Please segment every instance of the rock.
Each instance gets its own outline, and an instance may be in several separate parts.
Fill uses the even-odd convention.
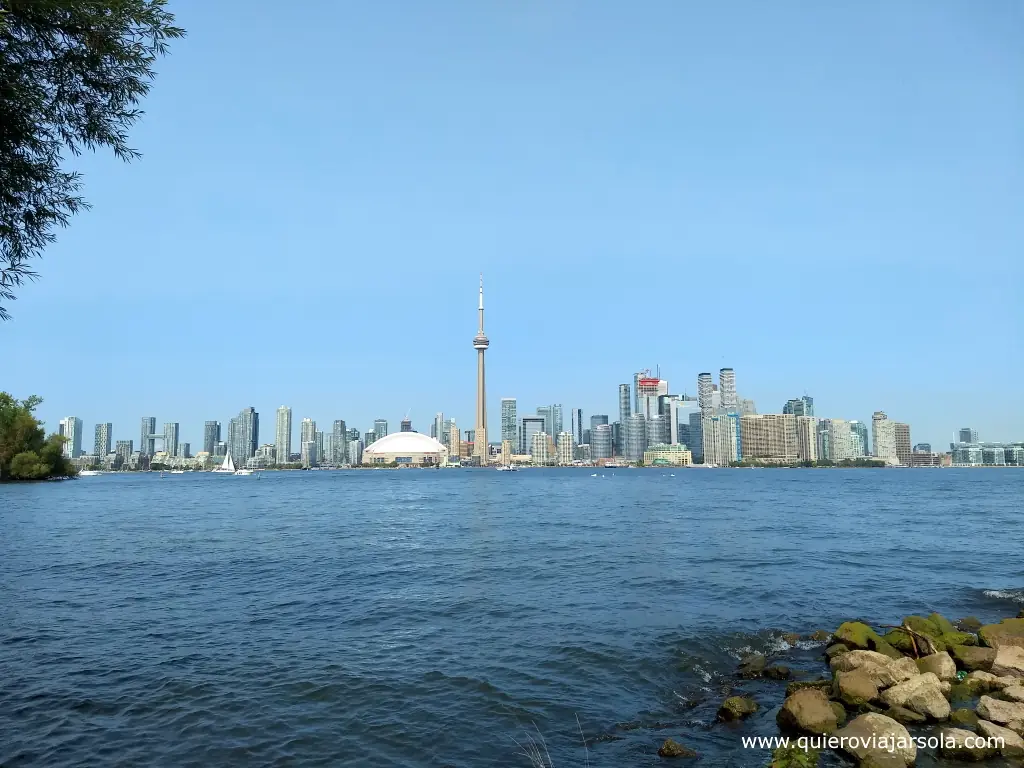
[[[981,671],[970,672],[965,678],[963,682],[983,684],[985,690],[991,691],[1000,690],[1014,685],[1020,682],[1018,678],[1007,676],[999,677],[992,673]]]
[[[821,678],[808,681],[796,681],[792,682],[787,685],[785,693],[787,697],[791,696],[799,690],[810,689],[818,689],[829,692],[831,691],[833,685],[833,681],[828,679]]]
[[[904,617],[902,624],[920,634],[926,635],[936,639],[941,639],[942,631],[935,623],[928,618],[915,615]],[[951,631],[954,628],[950,627]]]
[[[990,648],[952,645],[949,650],[958,667],[970,671],[981,670],[986,671],[990,670],[995,659],[996,651]]]
[[[927,718],[925,716],[902,707],[894,706],[886,710],[885,714],[898,722],[905,724],[920,724],[926,722]]]
[[[951,695],[952,689],[952,682],[947,680],[940,680],[940,690],[947,699],[949,699]]]
[[[748,678],[755,678],[760,676],[766,665],[766,660],[763,654],[758,653],[754,653],[746,656],[739,662],[738,673],[741,677]]]
[[[943,634],[941,639],[947,650],[954,645],[961,645],[971,647],[977,645],[977,637],[973,634],[965,632],[955,631]]]
[[[993,754],[992,750],[982,746],[978,746],[976,742],[977,737],[973,732],[957,728],[945,728],[941,733],[941,742],[940,751],[943,756],[964,761],[980,761]]]
[[[873,651],[856,650],[839,656],[830,660],[830,666],[835,674],[861,669],[871,676],[876,685],[881,689],[916,676],[920,674],[913,660],[905,657],[895,660],[889,658],[881,653]]]
[[[888,752],[882,752],[868,756],[858,763],[858,768],[905,768],[905,764],[903,758],[898,755]]]
[[[833,671],[850,671],[868,665],[874,665],[887,668],[892,661],[883,654],[869,650],[853,650],[847,653],[830,660],[830,666]]]
[[[956,665],[949,654],[944,651],[938,653],[923,657],[916,661],[916,665],[921,673],[933,672],[940,680],[950,681],[956,679]]]
[[[824,692],[817,688],[805,688],[797,691],[787,698],[778,713],[776,720],[781,729],[793,732],[800,732],[816,735],[832,733],[837,727],[837,718]]]
[[[658,755],[664,758],[685,757],[696,757],[698,753],[685,747],[672,739],[667,739],[658,750]]]
[[[956,632],[957,630],[955,626],[940,614],[933,612],[927,618],[939,631],[940,635]]]
[[[849,652],[850,650],[845,644],[839,643],[826,648],[825,655],[829,660],[838,656]]]
[[[1024,646],[1010,645],[1002,645],[996,649],[996,654],[990,671],[997,676],[1010,676],[1018,678],[1024,678]]]
[[[846,707],[853,710],[858,710],[862,708],[869,702],[879,698],[879,688],[871,674],[865,668],[838,672],[835,678],[833,690],[833,697],[837,699]]]
[[[970,730],[975,730],[979,721],[979,717],[973,710],[966,708],[961,708],[952,712],[950,718],[950,722],[955,725]]]
[[[795,744],[777,747],[772,754],[772,760],[768,768],[815,768],[818,764],[820,753],[816,750],[803,750]]]
[[[809,635],[809,639],[812,640],[822,642],[826,642],[830,639],[831,635],[830,633],[824,630],[817,630]]]
[[[1003,745],[999,749],[1000,755],[1006,758],[1019,757],[1024,756],[1024,739],[1017,733],[1009,729],[984,720],[979,720],[978,727],[978,733],[991,738],[1001,739]]]
[[[975,633],[983,626],[982,622],[977,618],[973,616],[969,616],[960,619],[957,623],[957,626],[960,631]]]
[[[948,718],[951,711],[949,703],[941,691],[938,679],[935,674],[929,672],[893,686],[882,693],[881,698],[887,705],[904,707],[934,720],[940,721]]]
[[[993,648],[998,648],[1005,645],[1024,647],[1024,617],[1014,619],[1005,619],[997,624],[984,625],[978,631],[979,638],[984,645]]]
[[[846,724],[847,718],[846,709],[841,703],[834,701],[830,701],[830,706],[835,714],[838,728]]]
[[[873,650],[882,639],[876,632],[867,625],[861,622],[844,622],[836,631],[833,636],[837,642],[842,643],[852,650]]]
[[[739,720],[743,719],[756,712],[759,708],[758,704],[751,698],[747,696],[734,696],[726,699],[722,704],[717,712],[717,716],[720,721],[726,722]]]
[[[1024,703],[1024,684],[1018,684],[1016,685],[1008,686],[1002,690],[1002,694],[1007,700]]]
[[[910,635],[904,631],[899,629],[892,629],[883,636],[883,640],[903,653],[912,655],[915,651]]]
[[[898,756],[904,766],[913,765],[916,758],[916,746],[905,727],[893,719],[884,715],[869,712],[856,718],[835,735],[841,739],[841,748],[863,764],[869,760],[880,766],[893,763],[892,755]],[[890,751],[880,746],[886,742],[893,744],[897,749]]]
[[[904,657],[904,654],[899,650],[883,639],[876,643],[874,650],[892,659],[899,659]]]
[[[1006,727],[1010,730],[1024,737],[1024,720],[1019,721],[1014,721],[1006,724]]]
[[[762,673],[765,678],[777,680],[787,680],[792,676],[790,668],[784,665],[771,665],[773,666],[766,667]]]
[[[1024,721],[1024,703],[1003,701],[987,696],[982,696],[977,707],[977,712],[980,718],[999,724],[1004,725],[1018,721]]]
[[[784,633],[781,637],[786,643],[792,646],[796,645],[800,638],[799,634],[795,633]]]

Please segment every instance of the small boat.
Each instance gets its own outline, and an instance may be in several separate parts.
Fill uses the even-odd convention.
[[[101,474],[101,472],[93,470],[83,470],[78,473],[79,477],[97,476]]]
[[[235,474],[236,472],[236,468],[231,457],[230,452],[228,452],[221,466],[211,471],[214,473]]]
[[[248,476],[252,474],[252,470],[244,468],[235,471],[233,475],[240,476]]]
[[[590,477],[597,477],[599,476],[595,473],[594,473],[590,475],[592,476]]]
[[[182,470],[178,469],[180,470],[171,470],[170,474],[184,474],[186,470]]]
[[[505,465],[497,467],[497,471],[518,471],[514,465],[508,464],[510,465]]]

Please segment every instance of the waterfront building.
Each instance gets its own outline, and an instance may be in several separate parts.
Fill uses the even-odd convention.
[[[252,406],[241,410],[237,418],[236,431],[236,438],[238,454],[232,452],[235,463],[240,466],[244,466],[247,461],[254,456],[259,445],[259,415]]]
[[[165,423],[163,435],[163,451],[171,458],[178,456],[179,444],[179,423]]]
[[[378,440],[388,435],[388,423],[386,419],[376,419],[373,424],[374,439]]]
[[[682,444],[689,446],[691,443],[689,431],[690,414],[695,413],[699,414],[699,405],[696,399],[676,395],[666,398],[662,412],[667,417],[669,433],[668,442],[673,445]]]
[[[217,445],[221,439],[221,426],[219,421],[205,421],[203,435],[203,451],[211,456],[215,455]]]
[[[958,430],[958,442],[960,443],[975,444],[979,442],[978,431],[972,428],[966,427]]]
[[[669,443],[669,429],[667,417],[661,414],[655,414],[647,417],[646,434],[646,441],[648,446],[661,445]]]
[[[577,446],[576,451],[576,455],[578,460],[585,463],[590,463],[593,461],[591,445],[587,444],[582,444]]]
[[[212,454],[216,457],[222,457],[226,456],[227,450],[227,443],[223,441],[217,443],[214,454]]]
[[[500,461],[503,466],[509,466],[512,462],[512,457],[516,449],[513,441],[505,439],[501,443],[501,454]]]
[[[510,441],[517,451],[519,446],[517,416],[517,402],[516,398],[510,397],[501,398],[500,414],[501,424],[501,442]]]
[[[721,401],[721,406],[724,410],[735,412],[738,407],[738,399],[736,389],[735,374],[733,368],[721,368],[719,376],[719,389]]]
[[[260,467],[265,467],[276,462],[276,444],[265,444],[258,447],[255,457]]]
[[[460,454],[461,444],[459,427],[452,419],[448,428],[448,440],[447,444],[449,457],[459,458]]]
[[[913,452],[921,452],[930,453],[932,452],[932,448],[930,443],[918,443],[913,446]]]
[[[575,444],[578,445],[583,443],[583,433],[584,429],[583,424],[583,414],[582,409],[578,408],[571,411],[571,432],[573,436]]]
[[[728,466],[733,462],[738,461],[743,454],[743,441],[740,422],[741,417],[735,413],[721,413],[715,415],[702,418],[702,434],[704,463],[719,466]]]
[[[320,431],[318,434],[318,451],[321,464],[334,465],[333,432]]]
[[[354,442],[360,441],[361,437],[358,428],[352,427],[348,429],[348,433],[347,437],[349,441]]]
[[[69,458],[76,459],[83,454],[82,447],[82,437],[83,423],[81,418],[71,416],[60,420],[59,425],[59,434],[66,439],[63,445],[62,451],[64,456]]]
[[[793,414],[761,414],[740,416],[740,454],[743,459],[753,459],[766,462],[791,463],[798,461],[800,457],[796,418]],[[805,445],[805,452],[809,452],[809,448]]]
[[[394,464],[410,466],[441,466],[447,462],[448,449],[437,440],[426,435],[409,430],[381,437],[364,450],[362,460],[364,464],[375,465],[385,465]]]
[[[712,414],[714,407],[713,397],[714,387],[712,380],[711,373],[707,372],[703,372],[698,375],[697,383],[698,401],[699,408],[702,416],[709,416]]]
[[[789,399],[782,408],[782,413],[787,415],[802,416],[807,416],[811,415],[806,412],[806,402],[802,399]]]
[[[609,419],[608,415],[600,414],[595,414],[590,417],[590,429],[592,434],[595,428],[600,425],[609,425]]]
[[[625,424],[627,419],[632,413],[632,409],[630,395],[630,387],[629,383],[619,384],[619,423]]]
[[[520,451],[521,454],[529,454],[531,450],[533,435],[544,431],[545,427],[545,419],[541,416],[525,416],[521,418],[520,433],[520,440],[521,438]]]
[[[335,465],[341,465],[348,462],[348,451],[349,433],[345,420],[335,420],[332,425],[332,447],[333,453],[331,457],[331,463]]]
[[[557,463],[562,466],[571,465],[574,459],[574,449],[575,443],[572,433],[564,431],[558,434],[556,443]]]
[[[853,420],[849,422],[852,435],[851,446],[851,450],[854,457],[864,457],[870,455],[870,443],[868,426],[864,422],[857,420]]]
[[[703,418],[702,414],[699,410],[694,412],[689,412],[688,440],[683,442],[690,448],[693,459],[696,462],[704,463],[703,440]]]
[[[234,457],[237,450],[238,420],[237,418],[231,418],[228,425],[227,444],[227,453],[230,453],[234,459]]]
[[[110,454],[112,450],[112,423],[103,423],[95,425],[93,455],[100,459],[104,458]]]
[[[604,459],[610,459],[613,455],[613,438],[611,425],[606,424],[599,424],[591,429],[590,444],[590,453],[593,460]]]
[[[443,438],[444,434],[444,419],[443,412],[436,412],[430,435],[439,441],[444,442]]]
[[[306,468],[317,466],[318,461],[317,446],[315,439],[313,440],[304,440],[301,442],[300,455],[301,465]]]
[[[896,451],[895,422],[890,421],[885,412],[879,411],[872,414],[872,455],[890,465],[896,465],[900,463]]]
[[[134,452],[133,440],[116,440],[114,450],[116,458],[119,459],[122,464],[129,462]],[[104,458],[107,456],[104,453]]]
[[[825,458],[837,462],[851,459],[856,456],[852,446],[854,434],[848,422],[842,419],[823,419],[822,423],[827,432],[827,442],[829,451]]]
[[[642,413],[632,413],[626,422],[625,427],[624,449],[623,454],[626,459],[632,461],[640,461],[647,446],[647,420]]]
[[[530,454],[532,463],[540,465],[548,465],[551,461],[551,456],[549,450],[550,441],[548,435],[542,431],[532,433],[531,437]]]
[[[910,428],[908,424],[899,422],[893,422],[895,450],[899,465],[910,466],[910,457],[912,452],[911,443]]]
[[[151,456],[155,453],[156,427],[156,417],[142,417],[141,422],[139,452],[147,456]]]
[[[292,410],[289,406],[282,405],[277,410],[276,414],[275,437],[275,451],[276,461],[280,464],[289,463],[292,449],[291,445],[292,439]]]
[[[400,425],[400,432],[413,432],[411,421],[411,419],[407,416],[401,420]]]
[[[485,353],[489,345],[489,341],[484,330],[484,303],[483,278],[480,274],[478,316],[479,321],[478,332],[473,341],[473,346],[477,351],[477,377],[476,400],[476,412],[474,452],[476,463],[480,465],[488,464],[487,443],[487,433],[485,371]]]
[[[692,462],[691,451],[680,445],[672,445],[660,444],[651,446],[643,453],[643,464],[650,466],[690,466]]]
[[[910,453],[909,466],[914,467],[937,467],[941,466],[941,460],[939,455],[929,450],[918,450],[915,446],[915,450]]]
[[[795,423],[797,456],[800,461],[817,461],[818,457],[817,450],[817,419],[810,416],[795,416]]]
[[[323,431],[317,430],[314,436],[314,440],[316,444],[316,455],[318,463],[324,463],[326,458],[324,435]]]
[[[300,445],[307,442],[315,442],[317,429],[316,428],[316,422],[309,418],[303,418],[300,424]]]
[[[346,454],[347,462],[352,466],[358,466],[362,463],[363,445],[362,441],[358,437],[358,432],[354,440],[350,432],[346,446]]]
[[[190,459],[191,457],[190,443],[182,441],[179,445],[177,457],[185,459]]]

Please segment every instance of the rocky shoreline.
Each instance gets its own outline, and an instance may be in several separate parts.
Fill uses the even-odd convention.
[[[790,737],[790,745],[773,750],[770,768],[809,768],[818,764],[824,751],[839,752],[862,768],[904,768],[915,764],[920,746],[947,760],[976,762],[998,757],[1003,765],[1024,765],[1024,610],[1016,617],[985,625],[971,616],[953,623],[938,614],[906,616],[900,624],[872,627],[861,621],[846,621],[832,633],[819,631],[806,638],[793,634],[783,636],[792,646],[803,639],[823,641],[830,675],[816,677],[754,653],[742,658],[735,675],[744,680],[787,681],[776,721],[781,735]],[[763,708],[750,694],[728,695],[717,711],[719,723],[738,723]],[[657,752],[663,758],[697,757],[696,752],[669,738]]]

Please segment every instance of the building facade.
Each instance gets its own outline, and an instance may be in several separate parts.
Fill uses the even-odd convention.
[[[575,442],[572,433],[564,431],[557,435],[556,445],[557,463],[562,466],[572,465],[574,459],[574,454]]]
[[[792,414],[760,414],[739,416],[740,430],[740,454],[743,459],[752,459],[765,462],[792,463],[798,461],[800,455],[797,432],[796,416]]]
[[[94,438],[93,455],[100,459],[105,459],[112,451],[112,423],[102,423],[95,426]]]
[[[527,454],[532,452],[533,440],[533,436],[538,433],[544,432],[546,422],[543,416],[523,416],[521,424],[520,433],[522,442],[521,449],[521,454]]]
[[[375,440],[379,440],[388,435],[388,422],[384,419],[375,419],[373,426],[373,431],[375,436]]]
[[[221,441],[221,426],[219,421],[205,421],[203,435],[203,446],[202,450],[210,456],[216,455],[217,444]]]
[[[501,441],[510,441],[517,451],[520,444],[518,437],[517,406],[517,402],[516,398],[507,397],[501,399],[500,413],[501,425]]]
[[[335,420],[332,425],[332,454],[330,458],[331,463],[335,465],[341,465],[348,462],[348,429],[345,420]]]
[[[593,461],[600,459],[610,459],[613,455],[613,438],[611,425],[606,424],[600,424],[591,429],[590,442],[590,454]]]
[[[83,424],[82,419],[75,417],[67,417],[59,421],[59,434],[66,439],[62,449],[64,456],[75,459],[82,455],[82,436]]]
[[[156,417],[142,417],[141,421],[139,449],[141,454],[148,456],[152,456],[155,452],[156,428]]]
[[[721,407],[728,411],[735,411],[738,407],[738,400],[736,388],[735,371],[731,368],[721,368],[719,375],[719,389],[721,401]]]
[[[282,405],[277,409],[275,427],[275,457],[278,464],[284,464],[289,463],[292,450],[292,408]]]
[[[885,412],[877,411],[872,415],[872,455],[890,465],[896,465],[900,463],[896,451],[895,423],[889,420]]]
[[[630,461],[641,461],[647,446],[647,419],[640,413],[632,413],[625,423],[625,431],[623,457]]]
[[[165,423],[163,435],[163,450],[168,457],[178,457],[180,430],[179,423]]]
[[[817,446],[817,420],[810,416],[795,416],[796,444],[798,461],[818,461]]]
[[[644,464],[650,466],[690,466],[692,462],[691,452],[681,445],[656,445],[648,447],[643,456]]]
[[[702,416],[710,416],[714,409],[714,400],[713,396],[714,390],[711,373],[709,372],[703,372],[698,375],[697,383],[698,403]]]

